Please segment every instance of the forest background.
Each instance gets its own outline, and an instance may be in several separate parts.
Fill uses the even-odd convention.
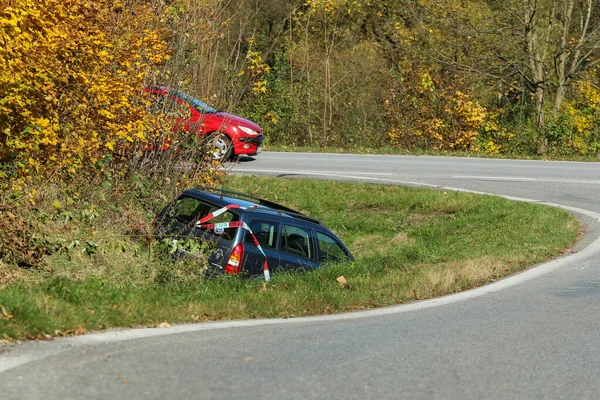
[[[600,5],[594,0],[275,0],[141,0],[61,1],[1,0],[0,15],[0,155],[2,177],[17,180],[31,174],[53,176],[72,175],[93,167],[102,170],[115,155],[171,134],[148,112],[140,89],[148,84],[163,84],[182,89],[216,107],[254,120],[263,127],[270,145],[354,148],[394,147],[409,150],[464,151],[478,153],[516,155],[597,155],[600,151],[600,96],[598,65],[600,58]]]
[[[357,148],[393,147],[411,150],[460,150],[479,153],[515,155],[596,155],[600,150],[600,96],[597,65],[600,58],[600,6],[594,0],[337,0],[263,1],[238,0],[213,3],[214,17],[208,21],[215,33],[212,37],[198,37],[195,41],[202,49],[191,73],[185,74],[193,92],[222,108],[230,109],[258,122],[266,130],[268,144],[298,146]]]
[[[237,55],[236,46],[251,48],[250,58],[258,53],[268,68],[251,92],[238,95],[225,84],[218,97],[263,125],[269,136],[269,143],[350,148],[390,146],[405,149],[445,150],[508,155],[550,155],[554,156],[596,154],[600,151],[598,69],[599,51],[600,5],[592,0],[391,0],[373,1],[331,0],[283,1],[230,3],[223,54]],[[236,57],[228,57],[226,62],[236,67]],[[221,79],[232,79],[225,72]]]

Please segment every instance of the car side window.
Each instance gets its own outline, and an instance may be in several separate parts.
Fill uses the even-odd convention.
[[[275,249],[277,244],[278,230],[278,224],[273,222],[254,220],[249,223],[249,226],[258,241],[262,247]],[[249,232],[246,233],[245,241],[249,243],[254,243],[251,236]]]
[[[313,238],[311,230],[291,225],[283,225],[280,244],[280,250],[287,253],[310,259],[314,259]]]
[[[348,258],[348,256],[346,252],[339,242],[334,238],[326,234],[321,232],[317,232],[317,237],[319,252],[319,261],[322,262],[330,261],[334,262],[341,261]]]

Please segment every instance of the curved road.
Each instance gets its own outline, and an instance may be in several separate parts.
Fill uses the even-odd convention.
[[[0,358],[0,399],[128,398],[267,399],[528,399],[600,399],[600,257],[599,224],[600,164],[426,157],[274,153],[266,152],[250,162],[242,162],[232,167],[236,172],[288,176],[299,175],[380,183],[444,186],[537,200],[587,210],[582,217],[589,233],[577,248],[581,252],[475,291],[428,302],[331,317],[201,324],[161,329],[150,329],[99,333],[47,343],[29,343],[11,347]]]

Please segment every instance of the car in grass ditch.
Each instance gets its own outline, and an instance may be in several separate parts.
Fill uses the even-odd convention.
[[[242,155],[253,156],[258,155],[262,150],[262,143],[265,138],[262,128],[258,124],[238,116],[217,110],[198,99],[180,90],[169,88],[165,86],[152,86],[143,89],[150,97],[150,101],[155,111],[163,112],[173,117],[173,129],[197,135],[201,141],[205,136],[210,136],[214,148],[213,153],[216,158],[225,161]]]
[[[352,254],[339,238],[320,221],[285,206],[266,200],[233,191],[203,187],[199,187],[185,191],[176,199],[167,205],[156,218],[155,233],[158,239],[168,238],[178,240],[191,237],[203,241],[214,243],[214,249],[208,256],[209,272],[251,276],[264,275],[267,280],[271,272],[303,270],[313,270],[329,262],[339,262],[353,259]]]

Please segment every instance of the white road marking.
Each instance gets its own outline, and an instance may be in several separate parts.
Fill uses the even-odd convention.
[[[136,339],[148,338],[173,334],[187,333],[222,329],[252,327],[273,325],[327,322],[377,317],[427,309],[471,299],[512,287],[541,276],[555,270],[588,258],[600,252],[600,236],[589,245],[577,253],[568,255],[542,264],[490,284],[463,292],[432,299],[420,301],[402,305],[378,308],[373,310],[352,312],[322,316],[303,317],[282,319],[246,320],[211,322],[173,326],[167,329],[163,328],[145,328],[105,331],[74,337],[60,339],[43,345],[34,352],[22,355],[5,354],[0,356],[0,373],[19,366],[51,356],[63,353],[78,347],[96,344],[106,344]],[[554,207],[588,216],[600,223],[600,214],[587,210],[529,199],[468,190],[452,187],[389,179],[375,178],[369,178],[378,180],[424,187],[442,187],[447,190],[480,194],[492,195],[516,201],[535,203]],[[305,173],[305,175],[322,176],[332,176],[359,179],[368,179],[364,177],[323,173]],[[285,172],[268,170],[267,172]],[[298,175],[298,170],[293,172]]]
[[[289,171],[282,170],[260,169],[244,169],[242,170],[231,170],[231,172],[246,172],[269,173],[285,174],[306,175],[323,175],[327,176],[334,175],[344,175],[348,174],[359,175],[371,175],[392,176],[396,174],[392,173],[368,172],[346,172],[326,171],[322,173],[317,173],[307,170],[287,170]]]
[[[494,181],[517,182],[527,182],[550,183],[562,183],[581,184],[585,184],[600,185],[600,180],[591,180],[569,179],[555,179],[533,178],[510,177],[482,176],[469,176],[456,175],[449,177],[452,179],[460,179],[477,180]]]
[[[510,177],[504,177],[482,176],[466,176],[456,175],[451,177],[451,178],[460,179],[472,179],[481,180],[504,181],[523,181],[527,182],[536,181],[538,180],[536,178],[532,178]]]
[[[441,185],[428,184],[424,183],[417,183],[410,181],[406,181],[389,178],[384,178],[370,177],[358,175],[349,175],[348,173],[340,172],[322,172],[318,173],[314,172],[293,170],[295,171],[273,170],[246,169],[242,170],[235,170],[230,172],[237,173],[250,173],[254,172],[267,173],[275,173],[281,175],[315,176],[345,178],[357,180],[362,180],[384,182],[406,185],[414,185],[431,188],[435,188],[446,187]],[[363,174],[361,171],[357,174]]]
[[[418,183],[390,178],[379,178],[364,175],[398,176],[398,174],[390,173],[351,172],[333,171],[312,172],[307,170],[289,170],[255,169],[238,169],[229,171],[235,173],[270,173],[280,175],[315,176],[332,177],[338,177],[361,180],[386,181],[396,183],[429,187],[447,187],[444,185],[439,185]],[[507,177],[479,176],[452,175],[447,177],[441,176],[436,177],[441,178],[461,180],[471,179],[476,180],[516,182],[556,183],[565,184],[585,184],[600,185],[600,180],[555,179],[533,178]]]
[[[261,158],[270,158],[268,159],[280,158],[284,160],[289,160],[291,156],[296,159],[306,156],[313,158],[329,160],[333,157],[337,158],[341,158],[349,156],[360,158],[381,158],[390,159],[394,162],[399,159],[439,159],[457,161],[457,156],[429,155],[417,155],[395,154],[367,154],[363,153],[359,154],[334,153],[322,152],[317,153],[309,152],[293,152],[269,151],[262,154]],[[482,157],[460,158],[467,163],[476,162],[492,163],[496,164],[517,163],[546,164],[565,164],[574,165],[578,164],[588,166],[596,163],[595,162],[585,161],[536,160],[528,159],[498,159]]]

